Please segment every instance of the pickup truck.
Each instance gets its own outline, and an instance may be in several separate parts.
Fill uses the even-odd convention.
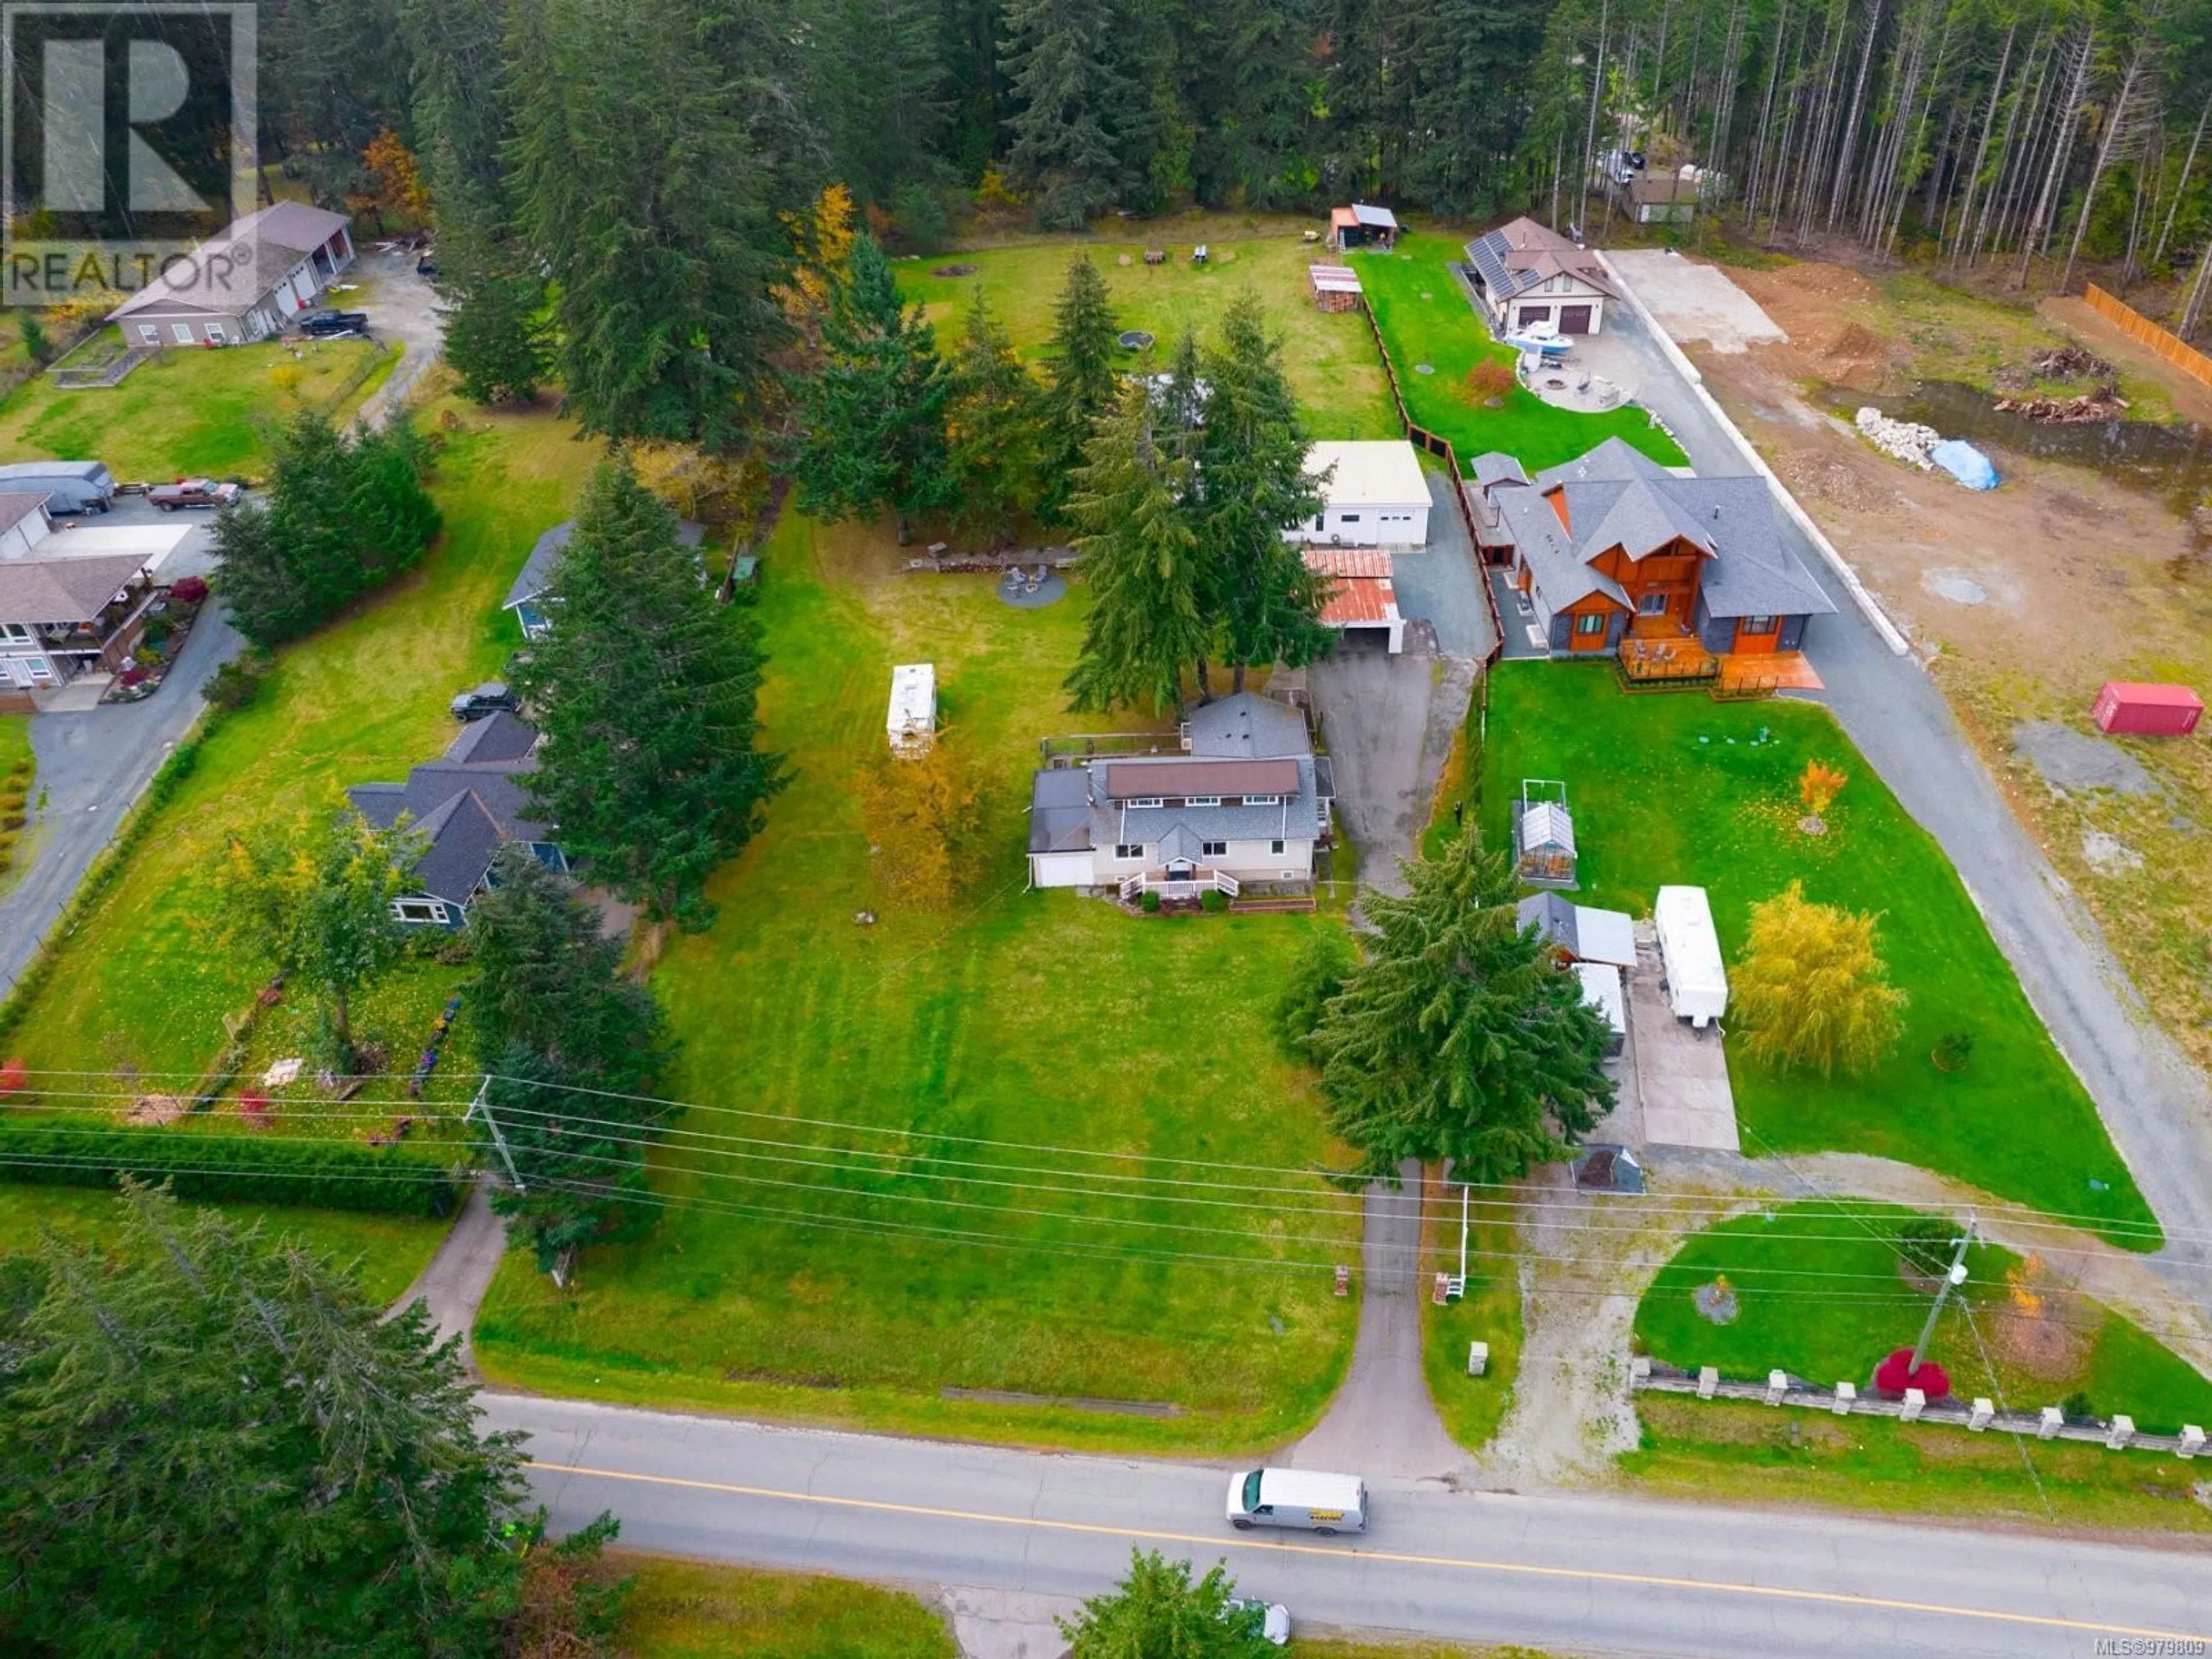
[[[362,312],[323,308],[302,313],[296,320],[302,335],[315,338],[367,335],[370,326],[368,315]]]
[[[236,501],[242,493],[238,484],[196,477],[152,487],[146,491],[146,500],[163,512],[173,512],[184,508],[218,507]]]

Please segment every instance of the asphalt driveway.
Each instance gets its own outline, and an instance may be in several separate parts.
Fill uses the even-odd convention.
[[[0,997],[11,990],[93,861],[114,834],[124,814],[174,746],[188,732],[204,704],[200,690],[219,665],[237,654],[244,644],[220,605],[210,606],[188,637],[177,663],[155,694],[141,702],[32,716],[30,732],[36,769],[28,865],[0,899]]]
[[[1935,837],[1956,868],[2038,1012],[2095,1100],[2115,1143],[2172,1242],[2160,1256],[2177,1290],[2200,1305],[2212,1306],[2212,1287],[2201,1270],[2212,1258],[2212,1089],[2150,1019],[2141,996],[2111,954],[2094,920],[2018,822],[1936,687],[1914,659],[1893,654],[1819,553],[1786,516],[1778,518],[1782,536],[1838,607],[1808,629],[1807,653],[1826,684],[1823,700],[1914,818]],[[1637,348],[1644,362],[1641,400],[1668,422],[1700,472],[1741,474],[1745,468],[1734,447],[1628,307],[1609,310],[1607,328]]]

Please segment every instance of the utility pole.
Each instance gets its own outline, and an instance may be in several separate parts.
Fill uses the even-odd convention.
[[[1964,1232],[1954,1243],[1954,1255],[1940,1286],[1933,1306],[1914,1348],[1905,1374],[1907,1383],[1918,1373],[1948,1295],[1955,1288],[1962,1286],[1968,1276],[1964,1260],[1975,1235],[1975,1217],[1971,1210]]]
[[[526,1185],[520,1178],[502,1133],[489,1106],[488,1098],[489,1077],[486,1075],[481,1079],[478,1089],[465,1115],[464,1124],[474,1121],[480,1115],[487,1125],[497,1152],[506,1169],[513,1188],[519,1193],[526,1193]]]

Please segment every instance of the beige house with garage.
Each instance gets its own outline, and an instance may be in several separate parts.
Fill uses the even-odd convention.
[[[133,348],[233,344],[274,337],[295,316],[320,306],[330,283],[356,259],[348,216],[286,200],[237,220],[219,235],[172,260],[144,287],[107,315]]]

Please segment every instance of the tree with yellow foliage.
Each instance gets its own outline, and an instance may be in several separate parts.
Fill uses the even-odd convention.
[[[1883,1060],[1900,1036],[1906,994],[1890,985],[1874,939],[1878,917],[1808,902],[1795,881],[1781,896],[1753,906],[1747,951],[1732,975],[1731,1001],[1738,1032],[1750,1057],[1777,1070],[1814,1069],[1826,1078],[1839,1068],[1850,1075],[1865,1073]]]
[[[1798,826],[1810,835],[1826,833],[1825,814],[1848,781],[1848,775],[1816,759],[1808,761],[1799,780],[1799,793],[1808,813]]]
[[[786,315],[793,326],[811,346],[817,346],[836,297],[847,281],[855,234],[855,210],[851,193],[842,182],[824,186],[805,215],[785,215],[784,220],[797,253],[789,283],[781,292]]]
[[[880,748],[862,775],[860,800],[866,830],[873,846],[878,880],[885,893],[923,911],[941,913],[952,906],[981,823],[980,792],[975,772],[951,732],[940,729],[927,750],[901,756]]]
[[[362,152],[363,187],[348,192],[348,204],[356,213],[374,213],[380,228],[387,214],[410,223],[420,223],[428,216],[431,203],[414,155],[392,130],[387,127],[380,131]]]

